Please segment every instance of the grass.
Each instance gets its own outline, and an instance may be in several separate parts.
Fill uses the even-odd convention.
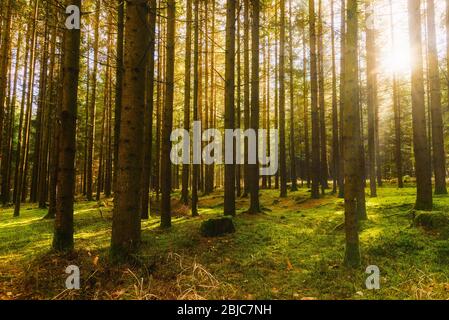
[[[264,214],[252,216],[243,213],[248,207],[248,199],[238,199],[238,214],[234,221],[237,230],[235,234],[213,239],[201,237],[199,231],[201,222],[212,217],[221,215],[223,198],[217,193],[200,199],[200,218],[190,218],[184,208],[176,208],[172,230],[160,231],[158,216],[142,222],[142,248],[134,264],[113,266],[108,261],[108,251],[111,229],[111,200],[100,202],[77,202],[75,209],[75,253],[59,255],[50,251],[53,222],[42,219],[46,212],[30,205],[23,207],[19,218],[13,218],[13,209],[3,208],[0,214],[0,299],[193,299],[449,299],[449,241],[446,236],[413,226],[411,210],[415,199],[415,190],[411,186],[401,190],[389,186],[378,189],[379,198],[367,198],[368,221],[362,223],[360,232],[362,267],[356,270],[347,269],[341,264],[344,256],[343,202],[329,194],[319,200],[308,200],[308,189],[301,189],[285,199],[279,199],[277,190],[261,190],[261,204],[266,209]],[[81,272],[81,290],[65,290],[65,267],[71,264],[79,265]],[[378,265],[381,273],[381,290],[370,291],[365,288],[366,268],[370,265]],[[435,200],[435,210],[449,212],[449,197],[437,196]]]

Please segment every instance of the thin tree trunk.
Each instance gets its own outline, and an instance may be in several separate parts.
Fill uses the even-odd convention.
[[[332,167],[333,189],[333,193],[336,194],[337,193],[339,180],[340,154],[339,118],[338,111],[337,85],[336,66],[335,34],[335,10],[334,8],[335,4],[335,0],[331,0],[331,46],[332,54],[331,52],[332,60]]]
[[[99,43],[99,23],[100,1],[96,0],[94,24],[95,28],[94,33],[94,41],[93,48],[94,52],[93,57],[92,84],[90,103],[88,115],[89,120],[88,129],[88,142],[87,185],[86,195],[88,201],[93,201],[93,166],[95,125],[96,100],[97,92],[97,79],[98,65]]]
[[[369,166],[370,192],[371,197],[377,197],[376,178],[376,159],[375,155],[376,153],[375,146],[376,148],[375,139],[375,112],[376,108],[375,104],[377,100],[375,87],[377,79],[376,59],[376,53],[375,49],[376,45],[376,41],[375,36],[376,30],[373,29],[373,26],[367,26],[366,35],[366,60],[367,68],[366,66],[367,74],[367,96],[368,118],[368,144]],[[372,0],[366,3],[367,14],[374,14],[369,10],[373,5]]]
[[[289,48],[290,70],[290,143],[291,179],[291,191],[293,192],[298,190],[297,185],[296,160],[296,153],[295,144],[296,142],[294,132],[295,134],[294,117],[294,108],[295,104],[294,99],[294,73],[293,66],[294,68],[293,45],[293,31],[292,21],[293,17],[292,8],[292,0],[289,0],[289,41],[290,43]]]
[[[191,82],[191,59],[192,25],[192,0],[187,0],[186,28],[186,38],[185,61],[185,67],[184,90],[184,129],[189,132],[190,130],[190,114]],[[182,171],[182,192],[181,201],[186,205],[188,204],[189,196],[189,175],[190,171],[189,164],[183,162]],[[189,151],[184,150],[184,152],[191,152]]]
[[[279,123],[280,135],[279,139],[280,147],[279,166],[280,182],[280,197],[287,197],[287,177],[286,166],[285,125],[285,36],[286,30],[285,22],[286,18],[285,9],[285,0],[280,0],[280,41],[279,64]]]
[[[250,128],[254,130],[256,134],[256,144],[255,148],[256,154],[255,153],[256,164],[249,164],[250,176],[249,178],[250,182],[250,207],[248,212],[251,214],[255,214],[261,212],[259,200],[259,167],[257,163],[258,155],[258,143],[259,115],[259,42],[260,8],[260,0],[251,0],[252,8],[252,61],[251,84],[251,117]]]
[[[171,144],[170,137],[173,125],[173,113],[174,91],[174,79],[175,57],[175,38],[176,16],[176,7],[175,0],[168,0],[167,5],[167,28],[166,51],[166,69],[165,73],[166,93],[163,114],[164,114],[161,144],[161,155],[162,159],[170,159]],[[171,163],[168,161],[162,161],[161,166],[161,176],[164,177],[161,181],[161,228],[167,228],[171,227],[171,196]]]
[[[146,86],[147,90],[146,95],[146,100],[144,132],[144,160],[142,176],[142,195],[140,208],[141,218],[144,219],[149,219],[149,203],[150,199],[149,195],[150,191],[151,167],[152,157],[153,159],[152,150],[152,140],[153,112],[154,102],[153,98],[154,90],[154,78],[155,64],[154,60],[155,54],[156,31],[157,5],[156,0],[151,0],[149,8],[148,26],[150,43],[148,50],[148,60],[146,76]]]
[[[322,189],[322,193],[324,194],[324,190],[329,188],[328,183],[328,178],[329,172],[327,158],[327,142],[326,119],[326,107],[325,103],[324,80],[324,62],[323,41],[324,33],[323,35],[322,6],[322,0],[319,0],[318,19],[318,27],[317,25],[318,33],[317,55],[318,59],[318,73],[319,99],[318,103],[319,114],[320,158],[320,177]]]
[[[235,124],[234,96],[235,94],[235,44],[236,0],[227,0],[226,31],[226,54],[225,91],[225,130],[234,130]],[[225,164],[225,178],[224,201],[224,214],[234,216],[235,212],[235,152],[233,147],[231,159],[226,155],[227,160]],[[232,163],[228,162],[232,159]]]
[[[320,183],[320,138],[319,125],[318,102],[317,55],[316,48],[317,48],[316,44],[315,13],[315,4],[314,0],[309,0],[309,23],[310,45],[310,63],[311,85],[311,111],[312,133],[312,160],[311,171],[312,185],[311,196],[316,199],[320,197],[319,187]]]
[[[198,122],[199,118],[198,116],[199,92],[199,0],[194,0],[194,61],[194,81],[193,104],[193,120]],[[195,159],[195,151],[194,154],[194,163],[192,167],[192,206],[191,210],[192,212],[192,216],[198,216],[198,188],[199,168],[199,164],[195,163],[195,160],[201,160],[199,159]]]

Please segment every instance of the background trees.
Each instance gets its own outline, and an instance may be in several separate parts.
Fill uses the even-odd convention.
[[[59,2],[51,0],[5,1],[1,5],[0,44],[0,190],[2,206],[14,203],[16,216],[20,215],[21,203],[30,202],[48,210],[47,218],[56,217],[55,247],[71,248],[73,200],[96,201],[100,208],[114,197],[112,246],[121,252],[135,250],[140,240],[140,219],[161,214],[161,226],[168,228],[179,199],[195,216],[201,213],[201,197],[216,192],[224,196],[224,213],[235,216],[239,211],[239,196],[250,196],[250,213],[260,213],[260,189],[276,189],[282,198],[302,185],[308,187],[312,198],[329,197],[328,184],[333,181],[333,192],[346,197],[352,245],[355,245],[354,223],[368,215],[365,205],[365,182],[370,188],[370,195],[375,197],[383,184],[396,184],[400,188],[416,181],[417,189],[416,209],[432,210],[432,182],[438,194],[446,194],[446,108],[448,94],[446,74],[438,68],[448,60],[441,50],[448,32],[439,19],[447,14],[445,6],[432,0],[409,0],[407,4],[385,0],[373,0],[360,7],[357,22],[355,1],[311,0],[304,4],[293,1],[250,0],[234,1],[144,1],[86,0],[83,4],[85,14],[80,35],[59,27],[67,15]],[[260,165],[188,164],[176,165],[169,162],[171,149],[170,133],[174,127],[191,131],[193,121],[199,121],[204,129],[279,129],[279,169],[275,177],[260,177]],[[247,160],[249,149],[245,141],[244,153]],[[358,217],[353,218],[354,202]]]

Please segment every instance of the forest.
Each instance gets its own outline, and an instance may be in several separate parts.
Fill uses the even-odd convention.
[[[447,151],[449,147],[449,0],[0,0],[0,300],[390,300],[449,300],[449,197],[447,189]]]

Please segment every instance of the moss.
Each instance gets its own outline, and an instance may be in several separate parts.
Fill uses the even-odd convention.
[[[415,225],[424,227],[431,230],[441,230],[449,227],[449,214],[441,212],[425,212],[417,211],[415,214],[414,223]]]
[[[217,237],[225,235],[231,233],[235,233],[235,228],[232,219],[233,218],[226,217],[220,218],[210,219],[202,223],[200,229],[201,234],[206,237]]]

